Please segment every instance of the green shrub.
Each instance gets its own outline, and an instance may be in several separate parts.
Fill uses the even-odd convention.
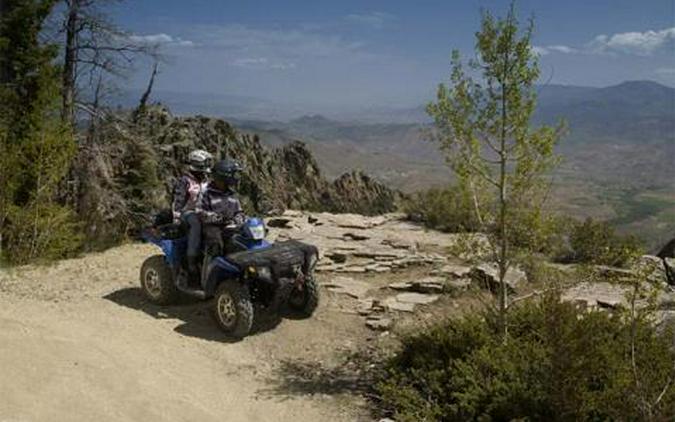
[[[444,188],[434,188],[414,194],[403,203],[403,211],[412,218],[422,221],[427,227],[448,232],[462,232],[475,231],[480,228],[469,194],[457,184]]]
[[[589,218],[581,223],[577,223],[572,229],[570,236],[570,244],[573,251],[570,259],[574,262],[616,266],[625,266],[632,259],[642,254],[642,245],[638,238],[634,236],[623,236],[616,234],[615,229],[606,222],[596,222]]]
[[[552,257],[556,257],[568,253],[567,249],[566,238],[572,224],[571,219],[567,217],[545,212],[535,207],[532,209],[521,209],[512,212],[511,220],[513,224],[509,227],[510,235],[510,242],[513,247],[528,254],[533,253],[537,253]]]
[[[670,420],[675,416],[675,390],[673,386],[675,353],[672,349],[672,332],[659,334],[651,324],[639,319],[635,326],[636,349],[635,372],[631,362],[631,324],[624,318],[598,311],[583,313],[571,304],[562,302],[552,294],[538,302],[524,303],[510,311],[509,339],[503,343],[495,315],[488,314],[451,320],[404,339],[401,350],[387,365],[386,374],[377,386],[384,407],[397,421],[534,420],[560,421],[575,420]]]

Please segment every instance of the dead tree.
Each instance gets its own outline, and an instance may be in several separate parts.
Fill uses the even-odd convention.
[[[137,108],[134,113],[134,121],[137,121],[138,117],[142,115],[146,111],[147,102],[150,96],[154,83],[155,78],[158,72],[158,63],[159,62],[155,61],[152,73],[146,89],[141,97],[139,104]]]
[[[129,34],[117,27],[101,9],[102,4],[114,2],[119,0],[63,0],[65,8],[61,26],[65,39],[63,46],[64,50],[64,57],[62,81],[62,121],[74,125],[76,102],[83,102],[84,92],[91,93],[100,87],[100,82],[125,76],[139,56],[150,56],[158,59],[158,45],[134,42]]]

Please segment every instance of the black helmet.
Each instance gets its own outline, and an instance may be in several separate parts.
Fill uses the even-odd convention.
[[[226,187],[236,188],[240,179],[240,174],[243,170],[243,167],[237,161],[229,159],[225,159],[220,161],[213,167],[212,174],[213,179],[222,182]]]

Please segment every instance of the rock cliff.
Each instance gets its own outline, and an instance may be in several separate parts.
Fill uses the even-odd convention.
[[[327,180],[322,174],[313,156],[302,142],[297,141],[278,149],[269,149],[263,146],[258,137],[240,134],[233,126],[223,120],[201,116],[191,117],[177,117],[161,106],[152,106],[136,117],[133,125],[122,125],[118,119],[111,119],[101,125],[96,143],[82,149],[77,177],[77,207],[86,220],[88,237],[100,243],[114,242],[121,234],[132,232],[143,224],[151,214],[168,205],[173,181],[183,171],[186,158],[191,150],[199,148],[212,152],[217,159],[231,157],[241,162],[245,168],[240,189],[243,204],[249,213],[262,214],[277,214],[288,208],[339,213],[352,212],[367,215],[379,214],[394,211],[398,193],[360,172],[347,173],[334,181]]]

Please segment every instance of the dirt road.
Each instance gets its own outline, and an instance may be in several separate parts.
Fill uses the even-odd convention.
[[[210,319],[205,304],[194,302],[163,308],[149,304],[141,297],[137,279],[141,261],[157,251],[151,246],[134,244],[45,267],[31,267],[0,274],[0,422],[11,421],[332,421],[370,420],[363,401],[349,392],[349,387],[332,384],[330,388],[317,384],[298,382],[298,371],[307,361],[328,366],[346,352],[375,335],[367,330],[358,316],[340,312],[340,297],[324,294],[317,315],[307,320],[265,318],[257,325],[255,334],[239,342],[232,342],[220,333]]]

